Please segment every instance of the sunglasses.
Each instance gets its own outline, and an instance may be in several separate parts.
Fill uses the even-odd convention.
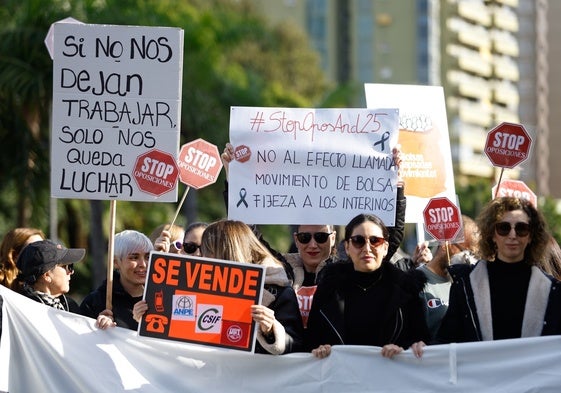
[[[74,270],[73,264],[67,264],[63,265],[57,265],[63,268],[67,273],[71,274],[75,271]]]
[[[183,250],[188,254],[194,254],[197,250],[198,249],[202,246],[193,242],[186,242],[184,243],[183,244]]]
[[[352,245],[357,248],[361,248],[365,245],[367,240],[372,247],[376,247],[384,243],[385,239],[383,237],[371,236],[367,238],[365,236],[361,235],[354,235],[349,238],[349,241],[350,239]]]
[[[321,244],[325,243],[333,232],[316,232],[312,234],[313,233],[307,232],[298,232],[300,233],[296,233],[296,237],[299,242],[303,244],[307,244],[311,241],[312,237],[313,237],[316,243]]]
[[[171,243],[171,244],[175,249],[177,251],[181,250],[183,247],[183,241],[181,240],[176,240],[172,242]]]
[[[495,230],[498,235],[503,236],[508,236],[514,227],[515,232],[518,237],[524,237],[529,235],[530,231],[530,224],[523,222],[518,222],[513,226],[508,222],[499,222],[495,224]]]

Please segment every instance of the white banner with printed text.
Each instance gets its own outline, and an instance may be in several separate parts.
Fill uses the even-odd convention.
[[[136,336],[136,331],[118,328],[101,331],[94,326],[95,320],[52,308],[25,298],[0,285],[0,300],[2,304],[2,328],[0,346],[0,392],[153,392],[230,393],[295,392],[321,393],[388,392],[469,392],[488,393],[561,392],[561,337],[557,336],[489,342],[428,346],[421,360],[416,358],[408,350],[392,359],[383,358],[378,347],[336,346],[328,358],[320,360],[307,353],[300,353],[277,356],[256,354]]]

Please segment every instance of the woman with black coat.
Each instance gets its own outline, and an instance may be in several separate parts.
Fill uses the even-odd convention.
[[[420,356],[424,342],[429,337],[419,293],[419,288],[414,279],[385,260],[389,246],[389,231],[379,218],[373,215],[361,214],[352,219],[345,229],[345,251],[349,258],[347,262],[328,266],[322,281],[318,285],[308,320],[307,339],[307,346],[315,356],[322,358],[329,355],[332,345],[365,345],[382,347],[382,356],[391,357],[412,346],[416,355]]]
[[[550,262],[546,257],[546,253],[549,236],[543,216],[530,202],[518,198],[504,197],[495,199],[486,205],[479,215],[477,222],[480,233],[479,249],[482,259],[475,265],[455,265],[450,267],[449,271],[453,281],[450,291],[450,303],[436,338],[436,343],[483,341],[561,334],[561,283],[538,268]]]

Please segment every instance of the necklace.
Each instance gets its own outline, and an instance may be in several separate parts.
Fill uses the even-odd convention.
[[[366,286],[363,286],[354,281],[353,282],[354,286],[355,285],[363,291],[363,293],[366,292],[381,280],[382,276],[382,274],[380,274],[379,277],[370,284]]]

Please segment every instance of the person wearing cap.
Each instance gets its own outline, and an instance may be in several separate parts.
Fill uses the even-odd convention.
[[[18,277],[23,283],[21,294],[34,300],[54,308],[76,313],[80,313],[78,304],[71,298],[65,295],[69,292],[71,276],[74,272],[73,264],[81,261],[85,255],[85,249],[79,248],[67,248],[50,240],[42,240],[31,243],[25,247],[19,255],[16,264],[20,271]]]

